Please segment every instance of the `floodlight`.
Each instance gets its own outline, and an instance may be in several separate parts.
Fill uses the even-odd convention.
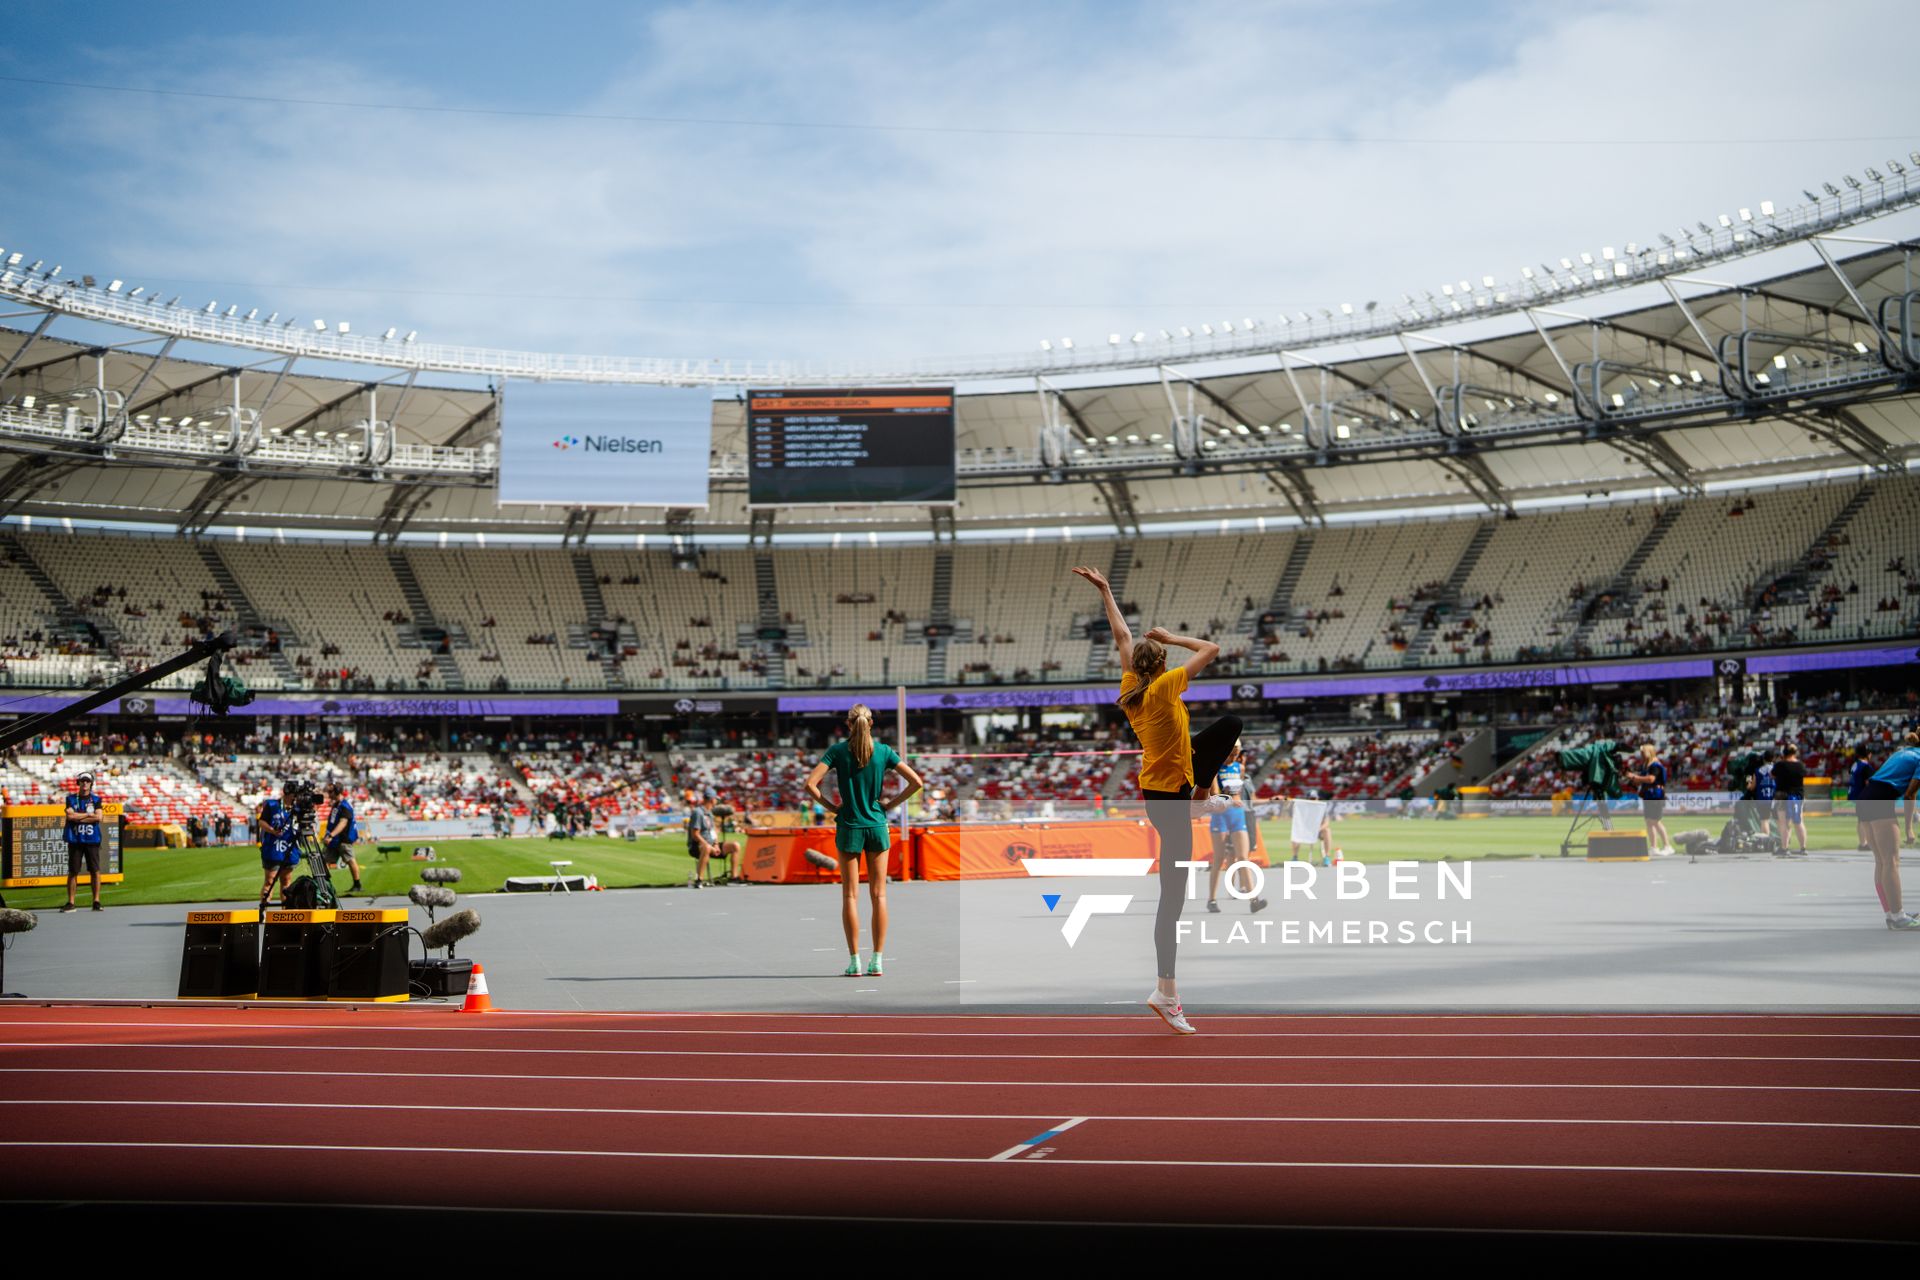
[[[1491,275],[1484,275],[1482,279],[1482,286],[1488,288],[1493,288],[1495,284],[1495,278]]]
[[[1865,170],[1867,177],[1876,183],[1885,181],[1882,175],[1876,170],[1869,166]]]
[[[244,319],[251,322],[258,320],[258,308],[251,308]]]
[[[1574,267],[1571,259],[1563,256],[1560,260],[1560,265],[1563,270],[1570,270]]]
[[[1182,325],[1180,329],[1180,334],[1183,339],[1191,339],[1193,336],[1191,329],[1187,326]]]
[[[1340,310],[1343,315],[1350,316],[1354,313],[1352,303],[1344,302],[1340,304]]]
[[[1866,343],[1857,341],[1853,344],[1855,352],[1861,354],[1866,354],[1869,349]]]
[[[228,307],[225,313],[225,318],[233,318],[237,313],[238,309],[236,304]]]
[[[1162,342],[1172,341],[1172,335],[1167,329],[1161,329],[1158,334]]]
[[[1453,293],[1453,286],[1450,284],[1443,284],[1442,289],[1443,294],[1449,297],[1451,297]]]
[[[1773,360],[1774,367],[1784,370],[1787,366],[1787,361],[1785,356],[1777,353]]]
[[[1213,330],[1211,325],[1207,323],[1203,323],[1201,327],[1202,334],[1209,337],[1213,335]]]
[[[25,394],[22,399],[23,408],[30,410],[35,407],[36,397],[32,394]]]
[[[1243,328],[1250,331],[1258,327],[1256,321],[1251,318],[1243,318],[1242,324]],[[1370,310],[1373,304],[1369,304]]]
[[[1723,229],[1732,227],[1732,220],[1728,215],[1722,214],[1717,216],[1719,224]]]
[[[122,287],[123,281],[117,279],[110,281],[107,290],[110,293],[118,293]]]
[[[1850,174],[1843,175],[1843,180],[1849,189],[1857,191],[1861,189],[1862,184]]]
[[[1064,337],[1061,341],[1062,348],[1070,350],[1073,346],[1073,340],[1069,337]]]
[[[1120,335],[1116,333],[1110,333],[1107,340],[1110,345],[1118,345],[1121,341]]]
[[[204,309],[203,313],[209,315],[215,314],[217,310],[217,301],[210,301]]]
[[[1534,279],[1534,273],[1531,267],[1522,267],[1521,272],[1523,279],[1530,281]]]
[[[1823,189],[1829,197],[1839,197],[1840,191],[1830,182],[1823,182]]]
[[[324,332],[326,329],[326,322],[322,319],[315,318],[312,322],[313,329],[317,332]]]
[[[1052,344],[1050,340],[1042,339],[1040,342],[1040,347],[1043,352],[1050,352],[1052,349]]]
[[[1336,424],[1335,431],[1335,438],[1343,440],[1350,438],[1351,430],[1347,423]]]
[[[1615,251],[1611,246],[1605,246],[1602,251],[1602,258],[1607,261],[1614,261],[1616,256]]]
[[[350,330],[350,326],[349,322],[340,322],[337,327],[338,334],[347,334]]]
[[[397,328],[389,327],[382,335],[382,340],[391,340],[397,335]]]

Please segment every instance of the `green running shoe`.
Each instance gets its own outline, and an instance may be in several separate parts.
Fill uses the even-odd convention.
[[[883,976],[883,966],[881,953],[875,952],[865,970],[867,976]]]
[[[858,955],[854,954],[850,958],[847,966],[841,976],[846,977],[854,977],[861,976],[861,963]]]

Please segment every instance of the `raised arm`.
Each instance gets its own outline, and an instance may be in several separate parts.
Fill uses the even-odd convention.
[[[1089,582],[1100,592],[1108,622],[1123,669],[1131,669],[1133,637],[1105,576],[1099,570],[1086,566],[1072,568],[1072,573]]]
[[[1184,665],[1189,678],[1197,676],[1219,656],[1220,645],[1210,641],[1194,637],[1175,635],[1162,628],[1155,627],[1148,632],[1146,638],[1168,646],[1184,648],[1194,652]]]

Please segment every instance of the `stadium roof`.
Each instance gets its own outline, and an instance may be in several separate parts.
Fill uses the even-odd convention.
[[[1134,363],[1133,381],[1087,386],[1039,375],[1024,389],[969,393],[959,398],[960,526],[1132,526],[1159,521],[1332,515],[1474,502],[1495,510],[1523,500],[1611,489],[1694,491],[1709,483],[1838,468],[1906,469],[1920,454],[1920,308],[1911,244],[1805,239],[1825,260],[1757,283],[1733,286],[1667,273],[1665,301],[1609,315],[1543,298],[1514,311],[1528,327],[1476,339],[1409,323],[1366,353],[1342,359],[1284,344],[1226,370],[1176,362]],[[0,514],[170,523],[192,532],[224,524],[364,532],[581,533],[586,523],[565,508],[499,508],[492,495],[500,400],[487,385],[441,386],[415,368],[364,366],[347,378],[304,357],[229,348],[230,364],[173,355],[174,343],[112,330],[102,342],[53,336],[51,310],[30,330],[0,330],[0,368],[7,370],[0,424]],[[711,508],[697,516],[700,531],[747,531],[742,405],[716,401]],[[779,529],[926,530],[924,508],[783,511]],[[595,535],[686,527],[657,508],[595,512]],[[1866,250],[1833,260],[1828,244]]]

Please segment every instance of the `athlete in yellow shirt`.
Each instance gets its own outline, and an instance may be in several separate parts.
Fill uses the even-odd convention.
[[[1223,715],[1190,737],[1188,712],[1182,697],[1191,680],[1217,658],[1220,647],[1212,641],[1173,634],[1157,626],[1136,642],[1103,574],[1087,566],[1071,570],[1099,590],[1122,666],[1119,703],[1143,749],[1139,783],[1150,821],[1158,834],[1160,894],[1154,930],[1158,984],[1146,1003],[1175,1031],[1191,1035],[1195,1029],[1185,1017],[1175,984],[1177,925],[1183,904],[1186,869],[1177,864],[1192,860],[1192,819],[1230,807],[1228,798],[1212,794],[1215,776],[1241,735],[1242,723],[1236,715]],[[1192,655],[1182,666],[1168,668],[1168,646],[1189,650]]]

